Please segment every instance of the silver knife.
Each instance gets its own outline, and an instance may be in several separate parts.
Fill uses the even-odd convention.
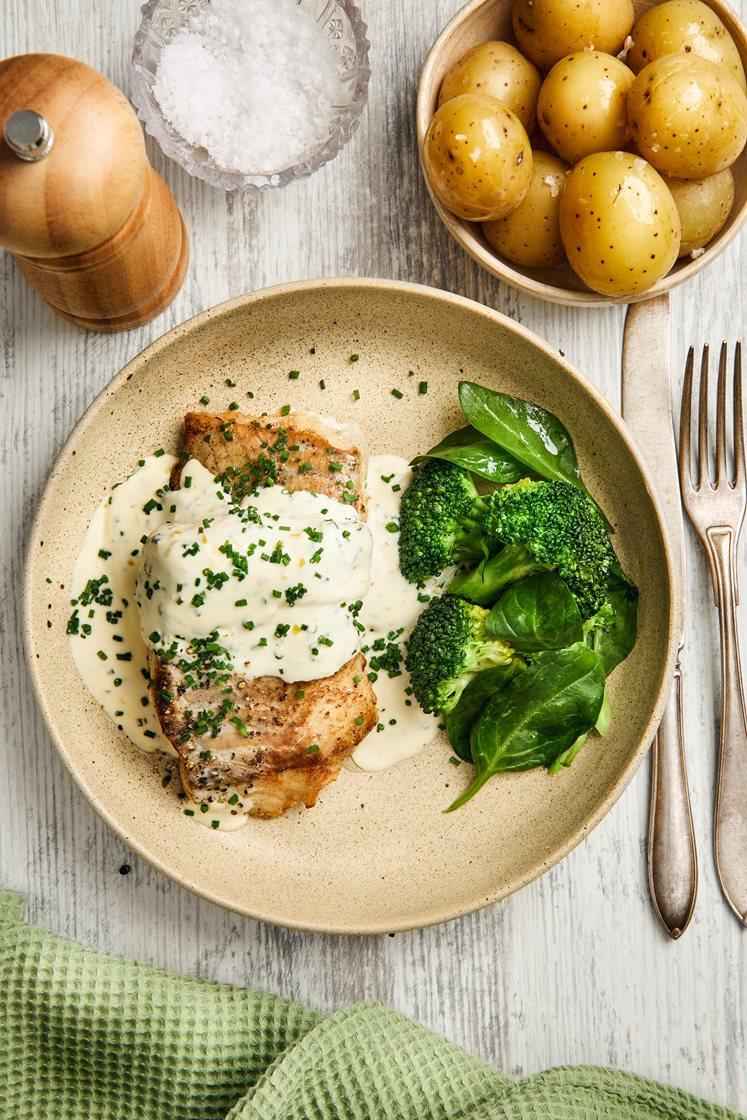
[[[622,413],[656,483],[664,513],[680,587],[685,588],[685,558],[683,520],[678,477],[670,376],[669,298],[666,294],[628,307],[622,351]],[[682,711],[682,676],[679,653],[684,645],[685,627],[684,606],[678,604],[679,650],[668,702],[652,750],[648,845],[648,874],[653,906],[672,939],[680,938],[690,922],[697,898],[698,864],[686,768]]]

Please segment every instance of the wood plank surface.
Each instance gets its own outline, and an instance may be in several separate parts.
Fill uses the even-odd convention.
[[[720,899],[710,849],[718,693],[717,624],[705,563],[689,530],[689,631],[684,660],[689,763],[701,863],[701,893],[692,926],[680,944],[669,943],[656,925],[646,887],[644,833],[647,808],[648,765],[591,838],[549,874],[503,904],[439,928],[389,937],[352,940],[287,932],[235,917],[186,893],[131,856],[84,802],[56,755],[36,710],[23,661],[21,588],[25,540],[47,473],[75,421],[118,369],[153,338],[201,309],[238,294],[282,281],[336,274],[376,275],[418,281],[470,296],[502,311],[550,341],[619,407],[619,368],[624,309],[576,310],[537,303],[488,278],[447,238],[429,203],[417,162],[413,117],[417,76],[427,49],[460,0],[362,0],[372,43],[373,75],[364,123],[343,154],[311,179],[270,194],[225,194],[187,176],[148,141],[150,157],[176,195],[191,234],[193,256],[185,287],[169,311],[141,330],[117,336],[88,335],[55,317],[30,290],[7,255],[0,260],[0,522],[0,686],[3,698],[0,743],[0,885],[25,892],[33,920],[92,945],[190,973],[270,990],[326,1011],[359,999],[381,999],[517,1076],[564,1063],[605,1063],[671,1082],[747,1112],[747,939]],[[122,89],[127,85],[131,42],[140,16],[135,0],[28,0],[0,5],[0,55],[46,50],[73,55],[99,68]],[[688,344],[735,339],[744,331],[746,239],[740,239],[710,269],[673,295],[673,354],[678,385]],[[747,592],[741,609],[742,635],[747,634]],[[743,586],[747,587],[744,543],[740,551]]]

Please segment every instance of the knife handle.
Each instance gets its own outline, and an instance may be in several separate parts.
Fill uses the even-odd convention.
[[[685,932],[693,913],[697,896],[698,870],[696,847],[685,760],[682,708],[682,671],[678,656],[667,705],[652,750],[652,771],[648,842],[648,871],[651,896],[658,915],[670,936],[676,940]]]
[[[721,636],[722,697],[720,740],[715,818],[715,853],[718,878],[727,901],[742,925],[747,926],[747,722],[740,656],[740,645],[736,607],[738,602],[735,563],[735,532],[719,526],[708,531],[710,560],[716,584]]]

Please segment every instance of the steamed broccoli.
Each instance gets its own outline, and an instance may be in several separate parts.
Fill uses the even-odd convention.
[[[448,462],[433,459],[417,470],[402,498],[400,517],[400,568],[406,579],[413,583],[419,583],[454,563],[464,560],[474,560],[486,554],[483,542],[481,518],[485,505],[469,475],[457,466]]]
[[[484,606],[492,606],[509,585],[548,569],[547,565],[539,564],[525,546],[518,544],[504,546],[496,555],[482,562],[475,568],[466,569],[456,573],[449,587],[450,593],[463,597]]]
[[[482,670],[511,663],[515,655],[511,645],[487,635],[484,624],[489,611],[449,594],[432,600],[420,617],[407,643],[406,663],[415,697],[424,711],[447,714],[454,708],[468,682]]]
[[[560,481],[534,481],[525,479],[492,492],[487,501],[483,518],[483,530],[492,552],[499,546],[522,546],[539,566],[556,570],[575,596],[583,618],[590,618],[607,599],[608,577],[616,559],[602,515],[584,492],[571,484]]]

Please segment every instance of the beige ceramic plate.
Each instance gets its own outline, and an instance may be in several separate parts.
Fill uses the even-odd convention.
[[[49,480],[30,538],[26,583],[26,631],[32,676],[47,724],[66,765],[92,806],[132,849],[171,878],[206,898],[246,915],[304,929],[373,933],[416,927],[449,919],[507,896],[542,873],[579,842],[609,809],[634,773],[661,713],[664,682],[674,665],[673,590],[667,545],[651,488],[621,423],[599,395],[539,340],[511,321],[471,301],[430,289],[386,281],[328,280],[260,292],[210,310],[165,335],[132,361],[97,399],[71,435]],[[542,771],[500,777],[456,815],[441,813],[468,780],[468,767],[450,765],[448,745],[439,740],[417,757],[379,775],[344,769],[313,810],[295,811],[276,822],[253,821],[237,833],[212,833],[184,815],[172,789],[161,788],[158,763],[129,746],[91,698],[76,671],[65,634],[70,575],[89,517],[111,484],[127,475],[140,456],[159,446],[177,450],[182,415],[206,393],[217,409],[253,390],[255,408],[273,410],[286,403],[361,422],[373,450],[413,456],[461,424],[455,388],[460,375],[536,401],[559,415],[574,434],[583,474],[618,530],[616,541],[623,564],[641,587],[640,636],[634,653],[611,680],[614,727],[604,742],[593,736],[571,768],[555,778]],[[430,384],[426,397],[416,391],[421,378]],[[302,370],[298,381],[287,380],[290,369]]]

